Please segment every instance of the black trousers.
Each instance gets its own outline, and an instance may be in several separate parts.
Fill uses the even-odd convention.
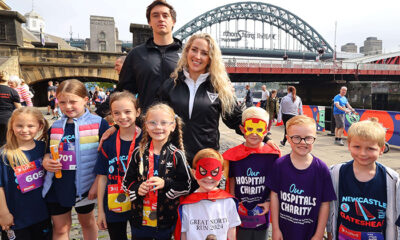
[[[14,230],[15,238],[15,240],[51,240],[52,238],[52,226],[50,218],[38,223],[37,223],[25,228],[17,230]],[[1,234],[2,236],[2,240],[8,240],[7,233],[3,230]]]
[[[115,222],[111,223],[107,222],[107,224],[109,235],[111,240],[127,240],[127,221],[123,222]],[[132,226],[131,221],[129,221],[131,226]]]
[[[297,115],[283,114],[282,115],[282,119],[285,129],[284,128],[284,133],[283,140],[282,140],[284,144],[285,144],[287,140],[286,137],[287,132],[286,127],[286,125],[287,121],[296,116]]]
[[[1,122],[0,127],[0,147],[4,145],[6,143],[7,127],[7,123],[3,124]]]

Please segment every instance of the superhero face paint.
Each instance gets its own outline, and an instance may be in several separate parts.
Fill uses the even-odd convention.
[[[244,123],[244,127],[245,135],[247,136],[253,133],[257,134],[258,135],[262,138],[264,138],[264,136],[267,132],[267,123],[263,120],[255,118],[248,118]]]
[[[212,158],[203,158],[198,161],[195,175],[197,180],[200,180],[209,176],[210,177],[216,181],[220,181],[222,176],[222,165],[220,161],[216,159]]]

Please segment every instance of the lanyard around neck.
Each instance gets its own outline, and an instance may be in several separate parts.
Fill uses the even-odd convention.
[[[138,129],[135,128],[135,133],[132,141],[130,145],[128,155],[126,168],[123,162],[120,159],[121,142],[120,137],[120,130],[118,130],[116,140],[116,152],[117,156],[118,174],[118,185],[121,186],[122,182],[119,172],[121,164],[125,173],[126,171],[132,156],[132,154],[135,148],[135,143],[138,130]]]
[[[151,179],[149,178],[153,177],[154,173],[154,150],[153,143],[151,140],[149,151],[149,163],[148,178],[146,179]]]

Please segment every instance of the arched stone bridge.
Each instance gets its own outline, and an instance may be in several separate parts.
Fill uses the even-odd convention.
[[[39,48],[18,48],[17,54],[18,56],[18,62],[20,69],[20,75],[28,85],[32,86],[35,92],[34,101],[35,105],[47,105],[47,91],[48,81],[60,81],[73,78],[77,79],[83,82],[117,82],[119,77],[117,73],[114,69],[114,65],[117,58],[124,54],[120,53],[113,53],[103,52],[83,51],[63,50]]]
[[[41,82],[46,82],[50,80],[63,80],[72,78],[76,78],[84,82],[93,81],[107,81],[118,82],[118,75],[114,69],[115,60],[123,54],[119,53],[109,53],[103,52],[81,51],[62,50],[38,48],[18,48],[18,58],[22,77],[26,82],[28,84],[34,86]]]

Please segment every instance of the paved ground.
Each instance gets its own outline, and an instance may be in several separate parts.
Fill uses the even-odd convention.
[[[334,140],[333,136],[327,136],[327,132],[319,132],[317,135],[317,139],[314,146],[313,154],[321,159],[329,166],[334,164],[351,160],[351,156],[348,151],[346,146],[338,146],[333,144]],[[238,135],[232,130],[228,128],[221,122],[220,126],[221,142],[220,140],[221,152],[223,152],[230,148],[243,142],[244,138]],[[400,148],[392,146],[390,151],[382,156],[379,161],[400,173]],[[75,212],[73,212],[73,223],[71,233],[71,239],[83,239],[80,226]],[[282,140],[283,134],[283,126],[278,127],[272,127],[271,131],[272,133],[271,138],[277,143]],[[99,231],[99,239],[109,239],[107,231]],[[288,144],[282,148],[282,153],[286,154],[290,152],[290,147]],[[45,108],[40,108],[43,113],[46,114],[48,110]],[[45,115],[48,120],[52,123],[51,116]],[[97,210],[96,215],[97,217]]]

